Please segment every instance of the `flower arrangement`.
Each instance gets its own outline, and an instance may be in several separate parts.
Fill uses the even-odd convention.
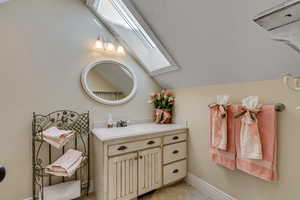
[[[175,99],[172,93],[168,91],[164,90],[162,90],[162,91],[158,93],[154,93],[150,94],[150,98],[151,98],[148,103],[153,104],[156,110],[155,111],[155,119],[154,119],[156,123],[163,123],[163,124],[167,123],[171,123],[172,119],[172,111],[174,106],[175,100]]]

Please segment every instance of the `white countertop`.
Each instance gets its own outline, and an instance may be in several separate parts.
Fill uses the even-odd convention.
[[[100,140],[103,141],[107,141],[115,139],[119,139],[128,137],[137,136],[141,136],[149,134],[159,133],[162,132],[173,131],[188,128],[184,125],[180,124],[160,124],[150,123],[146,123],[144,124],[139,124],[131,125],[127,127],[117,128],[96,128],[92,130],[93,134]]]

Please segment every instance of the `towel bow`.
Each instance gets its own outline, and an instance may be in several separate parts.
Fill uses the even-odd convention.
[[[258,121],[256,116],[260,111],[261,113],[261,108],[262,106],[258,104],[258,97],[256,96],[250,96],[243,99],[242,102],[241,112],[240,112],[234,116],[237,117],[243,116],[241,119],[240,141],[241,157],[241,158],[254,159],[261,160],[262,158],[262,151],[261,140],[258,125]]]
[[[227,112],[226,112],[228,108],[229,104],[225,105],[221,104],[211,104],[210,103],[209,108],[213,108],[217,107],[219,111],[220,115],[221,118],[223,119],[227,116]]]
[[[242,111],[234,115],[235,118],[238,118],[245,115],[245,117],[250,116],[251,120],[256,121],[257,119],[256,115],[260,113],[261,111],[261,109],[262,105],[257,106],[256,108],[252,108],[250,109],[244,106],[241,107],[241,109]]]

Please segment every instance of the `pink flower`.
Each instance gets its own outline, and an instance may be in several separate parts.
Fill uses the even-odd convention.
[[[154,93],[150,93],[150,97],[155,97],[156,94]]]
[[[172,93],[170,92],[166,92],[166,94],[165,95],[169,97],[173,96],[172,95]]]

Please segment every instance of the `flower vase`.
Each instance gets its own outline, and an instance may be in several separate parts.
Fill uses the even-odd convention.
[[[161,109],[155,109],[154,116],[154,122],[158,124],[160,123],[163,117],[163,112],[165,112]]]
[[[172,123],[172,113],[173,112],[164,110],[163,113],[162,118],[160,122],[162,124],[168,124]]]

